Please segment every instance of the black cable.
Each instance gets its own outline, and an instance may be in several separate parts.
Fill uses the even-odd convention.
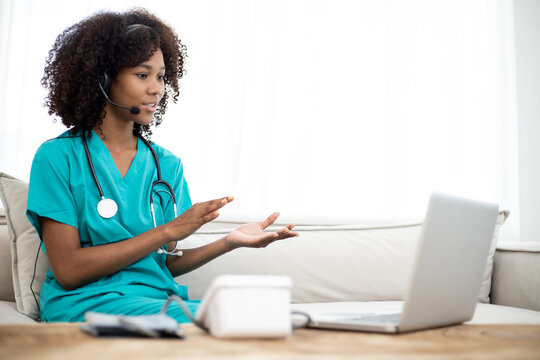
[[[36,255],[34,266],[32,279],[30,285],[30,289],[35,301],[38,308],[38,313],[40,312],[40,308],[39,301],[38,301],[33,289],[33,285],[35,277],[38,259],[43,241],[41,238]]]

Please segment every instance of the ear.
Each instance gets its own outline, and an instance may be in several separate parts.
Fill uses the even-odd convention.
[[[110,77],[107,72],[104,72],[102,76],[99,80],[99,83],[102,89],[105,93],[109,93],[111,85],[111,81]]]

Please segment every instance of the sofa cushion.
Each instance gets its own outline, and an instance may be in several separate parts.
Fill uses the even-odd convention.
[[[192,272],[178,277],[177,282],[188,285],[190,298],[202,298],[211,280],[221,274],[269,274],[288,275],[293,279],[292,302],[297,303],[338,301],[370,301],[403,300],[408,284],[417,243],[421,228],[421,222],[416,223],[370,226],[351,225],[347,226],[299,226],[294,230],[300,233],[300,237],[277,242],[263,249],[251,249],[241,248],[220,257]],[[493,260],[499,229],[508,215],[508,211],[500,211],[478,301],[489,303],[489,298]],[[179,244],[184,248],[197,247],[214,241],[230,232],[233,228],[201,230]]]
[[[13,287],[13,283],[11,265],[11,256],[9,234],[7,226],[7,219],[5,215],[5,208],[4,210],[1,200],[0,202],[0,300],[11,301],[15,302],[15,297]]]
[[[11,258],[14,293],[18,311],[35,319],[39,319],[39,309],[37,304],[42,284],[49,267],[48,259],[45,254],[41,251],[36,265],[36,259],[40,244],[40,240],[36,231],[29,221],[26,215],[28,184],[3,173],[0,173],[0,196],[7,215],[7,223],[11,245]],[[30,288],[31,284],[36,297],[35,299]]]
[[[283,240],[261,249],[239,248],[218,258],[198,269],[177,278],[178,283],[188,285],[190,298],[201,298],[212,279],[221,274],[273,274],[290,276],[293,282],[292,301],[296,303],[342,301],[399,300],[403,298],[417,237],[420,231],[420,223],[376,228],[366,227],[322,226],[299,226],[294,230],[300,233],[300,237]],[[183,248],[197,247],[211,242],[228,234],[229,230],[202,230],[180,243]]]
[[[510,214],[509,210],[501,210],[499,212],[495,228],[491,245],[486,265],[486,269],[484,275],[480,292],[479,297],[479,301],[485,303],[490,303],[490,298],[491,286],[493,275],[493,271],[494,257],[496,250],[498,242],[498,238],[500,231],[501,227],[504,223]]]
[[[27,323],[31,324],[36,322],[36,321],[25,315],[17,311],[17,307],[15,302],[9,301],[0,301],[0,324],[16,324]]]

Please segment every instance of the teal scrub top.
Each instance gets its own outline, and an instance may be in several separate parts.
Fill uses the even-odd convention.
[[[118,206],[118,211],[112,218],[106,219],[100,217],[97,211],[97,205],[101,198],[88,163],[80,132],[73,134],[67,131],[58,137],[45,142],[39,147],[32,164],[28,197],[27,216],[41,237],[39,217],[46,217],[75,227],[79,232],[81,247],[97,246],[122,241],[146,232],[154,227],[150,209],[150,192],[152,183],[157,179],[156,165],[151,150],[138,138],[137,152],[129,169],[123,179],[107,147],[94,131],[87,140],[96,175],[106,198],[114,199]],[[41,321],[83,321],[85,312],[93,309],[113,293],[123,299],[136,298],[165,299],[173,293],[187,300],[187,287],[177,284],[165,264],[166,255],[154,252],[115,273],[73,290],[65,290],[57,281],[53,272],[49,270],[41,290]],[[162,179],[170,183],[175,193],[179,215],[192,205],[181,160],[163,147],[152,144],[160,162]],[[158,226],[175,218],[171,204],[172,199],[160,188],[154,187],[154,207]]]

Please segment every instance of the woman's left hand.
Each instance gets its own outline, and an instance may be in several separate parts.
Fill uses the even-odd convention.
[[[263,232],[267,227],[273,224],[280,214],[276,212],[272,214],[265,220],[261,222],[257,222],[244,225],[238,228],[226,236],[226,241],[232,249],[240,247],[265,247],[275,241],[297,236],[300,234],[290,231],[294,228],[294,224],[290,224],[279,230],[274,232]]]

